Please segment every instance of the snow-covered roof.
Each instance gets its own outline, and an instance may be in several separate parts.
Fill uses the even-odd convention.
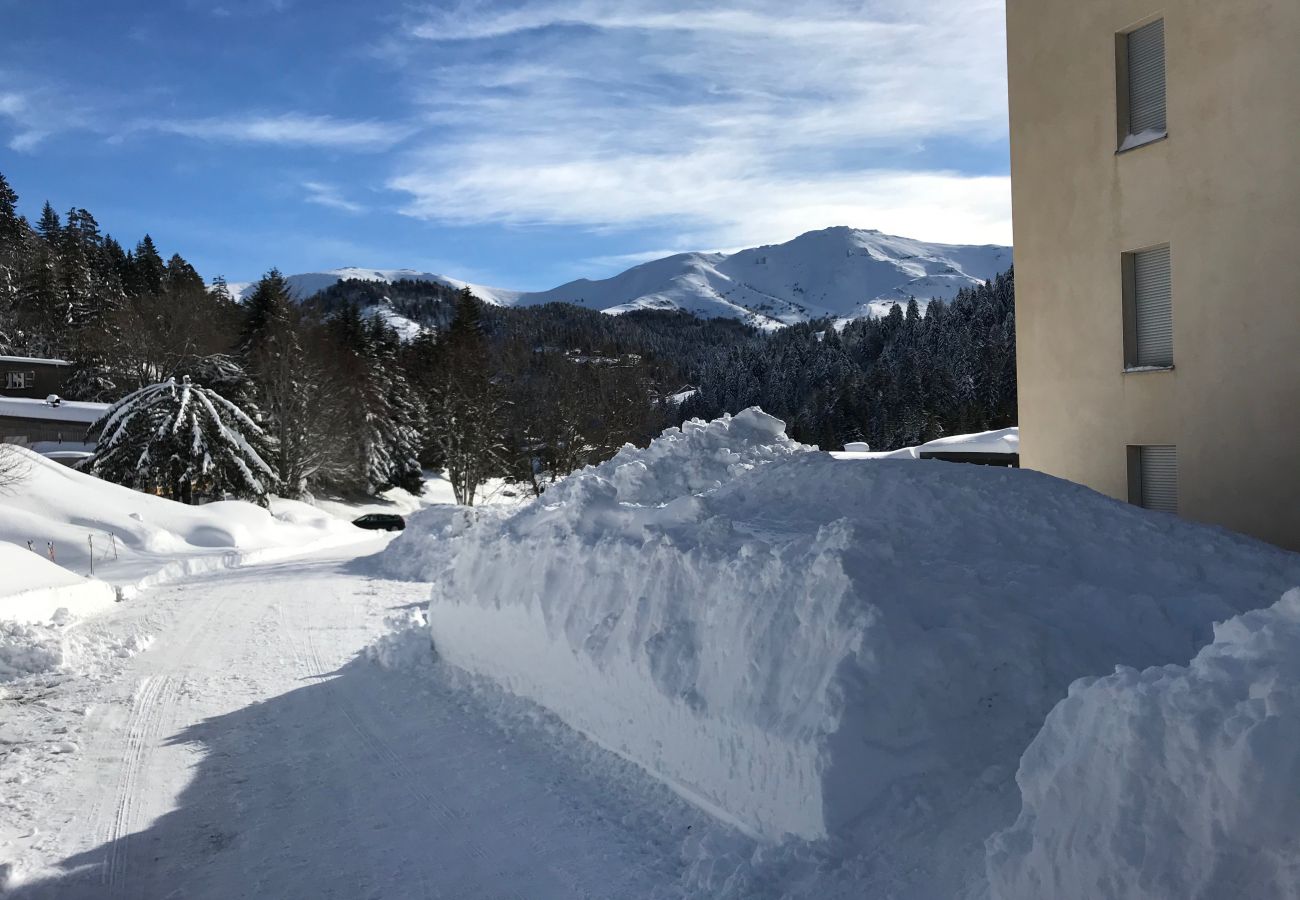
[[[42,420],[80,423],[89,425],[101,418],[108,409],[110,404],[61,400],[56,406],[43,399],[15,398],[0,398],[0,416]]]
[[[58,359],[54,359],[12,356],[6,356],[0,355],[0,363],[19,364],[32,364],[62,366],[71,366],[70,362]]]
[[[917,448],[918,454],[935,453],[990,454],[1019,454],[1018,426],[1002,429],[978,433],[945,437],[924,444]]]

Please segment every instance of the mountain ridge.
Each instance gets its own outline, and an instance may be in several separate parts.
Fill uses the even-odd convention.
[[[768,329],[820,318],[848,319],[883,315],[894,305],[915,297],[923,307],[932,299],[951,299],[961,289],[975,286],[1012,267],[1012,248],[998,245],[957,245],[926,242],[866,229],[838,226],[805,233],[785,243],[764,245],[732,252],[685,252],[642,263],[606,279],[578,279],[543,292],[514,291],[469,283],[449,276],[406,269],[346,268],[287,276],[291,289],[302,300],[346,278],[391,282],[401,279],[436,282],[456,288],[468,286],[482,301],[501,306],[531,306],[563,301],[614,315],[637,309],[680,309],[704,317],[734,318]],[[237,295],[248,296],[253,285],[231,286]]]

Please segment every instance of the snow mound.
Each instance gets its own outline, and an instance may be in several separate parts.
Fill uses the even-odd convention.
[[[153,639],[146,635],[131,635],[120,637],[81,633],[72,628],[73,617],[64,610],[46,624],[27,624],[0,620],[0,682],[50,673],[84,674],[96,669],[106,660],[133,656],[147,648]]]
[[[1293,590],[1272,608],[1250,612],[1215,627],[1215,640],[1188,665],[1137,670],[1125,667],[1107,678],[1079,680],[1056,708],[1024,756],[1018,777],[1025,805],[1016,824],[989,841],[989,874],[995,897],[1140,898],[1147,900],[1226,897],[1289,898],[1300,896],[1300,712],[1300,590]]]
[[[176,577],[267,558],[275,553],[360,540],[366,534],[312,507],[281,500],[281,517],[244,501],[225,501],[199,506],[189,506],[113,484],[56,463],[26,449],[14,447],[12,451],[23,459],[23,477],[0,494],[0,561],[18,560],[22,567],[0,568],[0,618],[6,618],[6,597],[37,588],[63,588],[92,574],[108,584],[133,589]],[[52,545],[55,566],[46,558]]]
[[[386,554],[393,566],[431,581],[430,632],[441,659],[548,708],[571,727],[642,767],[712,814],[767,842],[790,836],[871,852],[870,888],[900,896],[955,896],[984,871],[984,839],[1016,818],[1014,774],[1020,755],[1073,680],[1124,665],[1146,666],[1187,660],[1210,639],[1213,623],[1266,602],[1300,579],[1300,557],[1224,532],[1141,510],[1035,472],[910,461],[851,467],[788,440],[778,421],[755,411],[669,431],[645,450],[626,448],[610,461],[575,474],[529,505],[411,521]]]

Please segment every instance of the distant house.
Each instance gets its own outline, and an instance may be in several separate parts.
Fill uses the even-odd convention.
[[[0,442],[24,446],[67,465],[73,465],[93,452],[95,444],[87,442],[87,430],[109,409],[109,404],[71,401],[65,401],[53,395],[45,399],[6,397],[0,397]]]
[[[0,356],[0,398],[29,398],[38,399],[64,392],[64,385],[71,368],[71,363],[63,360],[10,356]]]
[[[892,451],[873,451],[864,443],[847,443],[844,451],[831,454],[839,459],[854,460],[902,459],[931,460],[1018,468],[1020,464],[1019,453],[1019,428],[1011,427],[1005,429],[941,438],[919,446]]]
[[[958,435],[937,439],[916,448],[918,458],[922,460],[935,459],[944,461],[1019,468],[1019,428],[1012,427],[1004,429],[965,435]]]

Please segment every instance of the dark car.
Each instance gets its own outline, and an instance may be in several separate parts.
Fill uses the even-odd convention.
[[[399,531],[405,529],[405,521],[400,515],[375,513],[364,515],[354,520],[352,524],[360,528],[373,530]]]

